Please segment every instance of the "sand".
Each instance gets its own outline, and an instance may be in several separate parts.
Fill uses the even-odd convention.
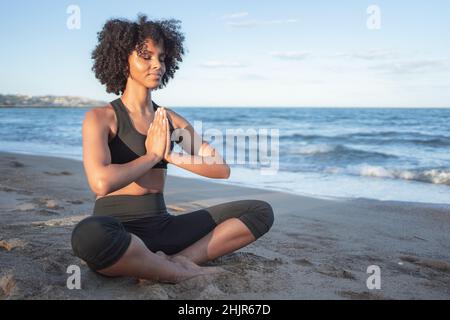
[[[166,203],[170,213],[180,214],[223,202],[244,199],[262,199],[272,204],[275,214],[275,224],[268,233],[249,246],[207,264],[224,267],[229,273],[193,278],[178,284],[163,284],[129,278],[108,279],[95,274],[73,254],[70,244],[71,231],[76,223],[91,214],[95,198],[88,187],[81,162],[57,158],[6,153],[0,153],[0,299],[450,299],[450,209],[449,205],[411,203],[362,199],[319,199],[284,193],[171,176],[169,172],[165,193]],[[381,289],[368,289],[366,283],[368,276],[367,267],[375,264],[381,269]],[[81,269],[81,289],[67,289],[68,265],[78,265]]]

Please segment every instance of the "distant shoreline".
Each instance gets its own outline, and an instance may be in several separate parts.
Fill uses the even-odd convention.
[[[62,108],[73,107],[77,108],[82,107],[87,107],[102,106],[107,104],[107,102],[100,100],[96,100],[84,97],[72,96],[56,96],[52,95],[38,96],[11,94],[4,95],[0,93],[0,108],[20,108],[33,107],[42,108],[51,107]]]
[[[175,106],[175,105],[170,108],[201,108],[228,109],[232,108],[243,109],[296,109],[318,109],[316,110],[327,109],[346,110],[350,109],[361,110],[386,110],[395,109],[410,110],[414,109],[423,110],[445,110],[450,109],[450,107],[330,107],[324,106],[318,107],[296,106],[297,107],[291,106]],[[32,105],[1,105],[0,103],[0,108],[88,108],[99,107],[104,106],[109,104],[107,101],[102,104],[98,104],[78,106],[66,106],[56,105],[52,106]]]
[[[16,109],[23,108],[66,108],[88,108],[99,107],[100,105],[81,106],[63,106],[59,105],[51,106],[31,105],[12,105],[14,106],[8,105],[0,105],[0,108],[18,108]],[[106,102],[105,105],[107,104]]]

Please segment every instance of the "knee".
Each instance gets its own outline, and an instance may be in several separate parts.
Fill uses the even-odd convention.
[[[88,217],[78,223],[72,232],[71,238],[71,242],[72,248],[76,256],[77,256],[84,260],[89,260],[89,255],[96,251],[100,250],[105,241],[105,238],[107,238],[107,232],[105,226],[105,220],[98,217]]]
[[[72,232],[71,241],[72,248],[75,255],[85,261],[91,269],[97,270],[102,269],[110,265],[117,260],[118,256],[120,257],[128,246],[131,239],[130,235],[126,232],[121,224],[117,219],[105,216],[99,217],[95,216],[91,216],[79,222]]]
[[[261,200],[253,200],[253,204],[251,212],[248,218],[249,225],[252,232],[255,238],[259,238],[270,230],[273,225],[274,221],[274,214],[272,206],[268,202]]]
[[[258,211],[260,216],[260,220],[262,221],[265,226],[265,232],[268,232],[273,225],[274,221],[274,214],[272,206],[267,202],[266,201],[258,200],[257,202],[257,206],[259,209]]]

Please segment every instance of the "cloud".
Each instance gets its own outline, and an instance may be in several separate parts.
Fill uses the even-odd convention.
[[[200,65],[205,68],[241,68],[246,67],[248,66],[242,63],[236,62],[216,61],[208,61]]]
[[[248,73],[250,74],[245,74],[240,76],[240,79],[243,80],[268,80],[268,77],[262,76],[264,75],[256,74],[252,74]]]
[[[305,51],[286,51],[284,52],[270,52],[269,54],[274,57],[284,60],[303,60],[310,56],[310,53]]]
[[[379,60],[384,60],[396,58],[397,56],[393,51],[381,49],[370,49],[368,50],[349,53],[338,53],[333,56],[336,57],[341,57],[357,59],[364,60],[372,61]]]
[[[235,13],[223,15],[221,19],[224,20],[236,19],[248,16],[248,12],[235,12]]]
[[[285,24],[298,22],[298,19],[289,19],[267,20],[238,20],[246,17],[250,14],[244,10],[239,12],[235,12],[230,14],[226,14],[221,17],[221,20],[229,20],[225,23],[228,25],[235,28],[250,28],[268,25]]]
[[[337,53],[327,57],[330,58],[347,58],[355,60],[362,60],[368,62],[367,67],[371,70],[378,71],[387,74],[420,74],[432,72],[437,72],[447,70],[450,66],[450,59],[446,58],[437,58],[417,57],[410,53],[400,55],[398,52],[382,49],[369,49],[369,50],[346,53]]]
[[[268,25],[284,24],[295,23],[299,21],[296,19],[286,19],[284,20],[266,20],[268,21],[260,20],[249,20],[233,22],[230,21],[226,24],[234,28],[251,28]]]
[[[391,74],[416,74],[433,72],[437,72],[447,70],[449,66],[448,59],[436,58],[429,58],[427,59],[419,59],[399,61],[394,61],[387,63],[379,64],[374,66],[368,67],[371,69]]]

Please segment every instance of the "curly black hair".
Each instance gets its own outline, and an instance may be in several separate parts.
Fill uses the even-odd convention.
[[[182,58],[185,52],[183,45],[185,39],[184,35],[180,32],[180,25],[181,21],[174,19],[148,21],[146,15],[139,14],[136,23],[125,19],[111,19],[106,22],[103,28],[98,34],[98,43],[92,54],[92,58],[94,62],[92,69],[96,77],[101,83],[106,85],[106,91],[118,95],[124,92],[129,72],[129,68],[128,57],[135,49],[139,55],[144,55],[146,50],[145,44],[145,40],[149,38],[158,44],[162,41],[165,53],[165,59],[166,71],[162,78],[158,89],[163,88],[167,83],[169,79],[174,77],[175,71],[179,68],[178,64],[183,61]]]

